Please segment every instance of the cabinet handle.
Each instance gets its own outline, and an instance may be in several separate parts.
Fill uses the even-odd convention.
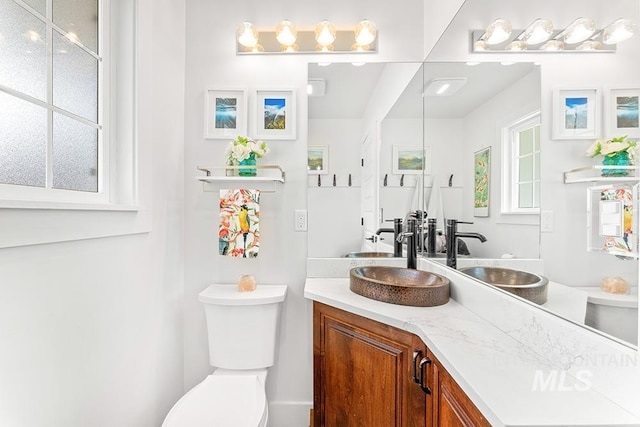
[[[418,368],[417,365],[418,357],[419,359],[422,355],[422,351],[420,350],[415,350],[413,353],[413,379],[415,383],[420,384],[421,380],[417,375]]]
[[[420,362],[419,366],[420,372],[419,382],[420,387],[425,394],[431,394],[431,390],[426,386],[424,384],[424,380],[426,376],[425,373],[425,367],[426,365],[431,363],[430,359],[426,357],[424,357]]]

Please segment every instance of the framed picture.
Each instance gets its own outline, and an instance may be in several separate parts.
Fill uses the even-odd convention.
[[[329,158],[328,153],[329,147],[325,145],[321,146],[308,146],[307,166],[308,172],[311,175],[328,174],[328,164]]]
[[[626,135],[631,138],[640,138],[639,106],[640,92],[640,88],[631,89],[615,88],[611,88],[606,94],[606,101],[605,106],[606,110],[607,130],[607,135],[613,137],[617,137]]]
[[[247,91],[243,89],[208,89],[205,92],[205,122],[204,137],[207,139],[233,139],[238,135],[247,135]]]
[[[430,174],[430,147],[414,146],[397,146],[393,145],[392,170],[392,174]]]
[[[257,90],[256,95],[256,128],[254,133],[256,138],[266,140],[270,139],[289,140],[296,138],[296,115],[295,94],[295,90]]]
[[[474,217],[489,217],[490,188],[491,156],[491,147],[487,147],[474,153]]]
[[[595,139],[600,137],[600,132],[601,102],[599,89],[556,89],[553,93],[553,139]]]

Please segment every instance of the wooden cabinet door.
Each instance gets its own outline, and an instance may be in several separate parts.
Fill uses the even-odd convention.
[[[445,427],[474,427],[491,426],[477,408],[464,392],[432,354],[428,354],[433,363],[432,413],[433,419],[432,426]]]
[[[416,344],[420,345],[425,356],[427,351],[421,341],[416,342],[416,337],[409,333],[314,301],[314,427],[424,427],[426,423],[426,401],[424,392],[413,380],[413,358]]]

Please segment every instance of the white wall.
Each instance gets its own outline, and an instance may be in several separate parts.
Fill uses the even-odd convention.
[[[184,76],[184,2],[172,0],[140,0],[139,57],[138,117],[141,179],[140,188],[143,207],[152,213],[151,233],[0,249],[0,425],[31,427],[105,426],[154,427],[160,425],[169,407],[182,392],[182,224],[183,218],[182,183]],[[50,224],[51,218],[64,223],[71,216],[67,210],[53,214],[41,212],[42,224]],[[24,213],[19,210],[2,210],[7,222]],[[27,236],[38,233],[38,228],[25,228],[20,231]],[[101,221],[111,221],[100,214]]]
[[[360,221],[360,148],[364,122],[360,119],[308,119],[309,145],[325,145],[329,147],[328,174],[320,176],[322,186],[318,186],[318,175],[309,175],[307,204],[308,214],[308,257],[339,257],[351,252],[359,252],[362,240],[362,229]],[[334,174],[336,178],[336,187],[332,186]],[[352,186],[347,185],[351,173]]]
[[[286,17],[300,26],[312,26],[322,19],[329,19],[341,25],[363,19],[363,13],[377,24],[379,32],[379,53],[366,57],[373,61],[418,61],[422,59],[422,44],[407,42],[411,40],[422,40],[422,1],[412,0],[401,9],[381,0],[371,1],[305,3],[289,0],[266,4],[255,0],[244,2],[213,2],[202,0],[187,0],[186,62],[185,179],[185,389],[193,386],[210,372],[203,308],[197,301],[197,294],[212,283],[235,283],[242,273],[254,273],[259,285],[283,283],[290,287],[282,319],[278,361],[269,374],[267,391],[271,404],[271,422],[279,427],[307,425],[312,399],[312,368],[311,306],[303,297],[303,287],[306,274],[307,234],[294,231],[294,210],[307,207],[307,189],[306,152],[308,128],[305,90],[308,62],[317,62],[322,58],[317,55],[298,55],[236,56],[233,38],[237,26],[244,20],[252,21],[259,27],[272,27]],[[261,164],[279,164],[286,172],[286,183],[279,186],[276,193],[263,195],[261,202],[261,246],[258,258],[251,260],[231,259],[217,255],[218,197],[217,192],[205,193],[194,179],[196,165],[220,166],[224,164],[223,152],[226,140],[203,140],[203,92],[206,87],[246,86],[252,98],[257,88],[294,88],[297,92],[297,139],[292,141],[270,141],[271,153],[261,160]],[[332,59],[347,62],[352,60],[351,55],[335,55]],[[252,109],[248,120],[255,120],[255,113]]]
[[[499,258],[502,254],[510,253],[519,258],[536,258],[540,257],[539,246],[539,222],[538,215],[509,215],[501,214],[502,155],[501,132],[503,127],[524,116],[540,109],[540,78],[537,70],[530,73],[481,105],[464,118],[464,153],[462,157],[466,166],[464,174],[463,218],[468,221],[473,221],[474,225],[462,225],[459,230],[479,232],[487,237],[487,242],[482,243],[475,239],[464,239],[476,257]],[[490,205],[490,213],[488,217],[474,217],[473,197],[474,181],[473,158],[474,152],[491,146]]]

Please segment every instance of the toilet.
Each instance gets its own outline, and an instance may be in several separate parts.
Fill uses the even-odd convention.
[[[265,389],[268,368],[274,365],[280,309],[286,295],[287,287],[283,285],[261,285],[254,292],[238,292],[236,285],[212,285],[199,294],[199,301],[204,303],[208,335],[210,364],[218,369],[189,391],[173,406],[161,427],[264,427],[268,425],[268,406]]]

